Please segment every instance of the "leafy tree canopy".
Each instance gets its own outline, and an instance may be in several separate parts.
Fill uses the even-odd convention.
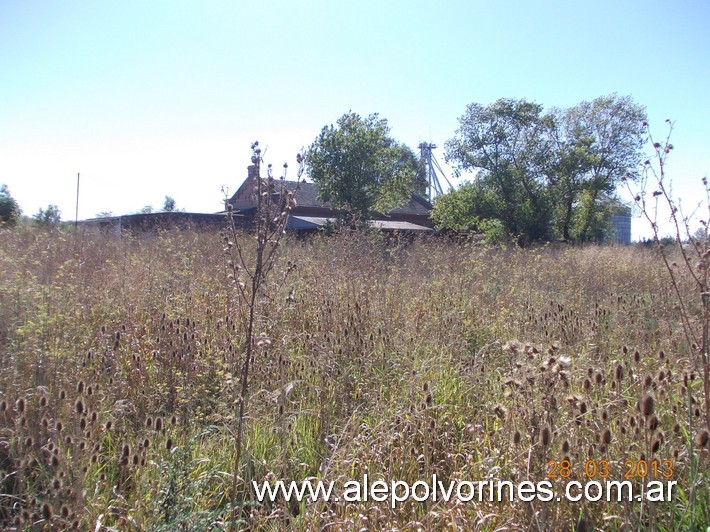
[[[584,241],[604,239],[609,219],[609,209],[614,208],[616,186],[624,175],[633,177],[641,157],[645,111],[628,97],[611,95],[598,98],[591,102],[583,102],[569,109],[554,109],[544,114],[541,105],[523,100],[501,99],[487,106],[471,103],[459,121],[460,125],[455,137],[446,143],[446,160],[453,164],[457,172],[477,172],[476,181],[451,201],[439,198],[440,207],[435,208],[434,217],[438,227],[457,229],[467,220],[474,229],[482,220],[497,220],[504,229],[522,243],[555,239]]]
[[[164,201],[162,209],[163,212],[174,212],[176,209],[176,203],[175,199],[168,195],[166,195]]]
[[[409,148],[397,142],[389,136],[390,129],[386,119],[381,119],[376,113],[364,118],[357,114],[350,112],[340,117],[335,125],[325,126],[307,152],[306,161],[310,177],[318,188],[321,199],[332,203],[335,208],[348,210],[358,219],[368,219],[373,209],[386,211],[400,204],[410,196],[413,190],[422,190],[426,186],[418,159]]]
[[[550,113],[549,141],[551,145],[549,165],[546,171],[556,204],[555,218],[557,234],[566,240],[590,241],[603,237],[603,229],[598,222],[609,217],[603,211],[614,208],[616,187],[624,176],[635,178],[641,161],[642,149],[645,142],[643,123],[646,119],[645,110],[630,98],[611,95],[601,97],[589,102],[583,102],[569,109],[553,109]]]
[[[460,118],[460,127],[455,138],[446,142],[446,160],[454,163],[455,171],[479,171],[475,190],[486,195],[486,200],[476,201],[477,205],[486,207],[485,211],[476,211],[476,215],[482,219],[494,218],[500,221],[509,233],[520,237],[522,242],[547,239],[549,235],[552,202],[546,186],[541,164],[547,156],[547,145],[543,142],[546,120],[542,117],[542,106],[523,100],[501,99],[488,106],[473,103],[468,106],[466,114]]]
[[[34,218],[35,221],[38,225],[46,227],[53,227],[58,226],[61,221],[61,210],[55,205],[51,204],[45,209],[40,207]]]
[[[11,195],[8,186],[4,184],[0,186],[0,225],[14,226],[20,218],[22,212],[18,203]]]

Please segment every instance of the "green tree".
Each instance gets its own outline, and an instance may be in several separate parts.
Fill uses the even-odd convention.
[[[501,99],[486,107],[475,103],[468,106],[455,137],[447,142],[446,160],[453,163],[457,171],[477,171],[476,186],[465,191],[470,203],[460,216],[442,212],[461,205],[461,197],[453,203],[444,202],[435,219],[441,228],[459,218],[474,215],[479,221],[489,219],[498,220],[509,234],[517,237],[520,243],[560,238],[567,241],[588,241],[601,240],[606,236],[617,185],[624,176],[632,176],[640,161],[643,142],[644,109],[627,97],[609,95],[562,110],[555,109],[543,115],[542,106],[522,100]]]
[[[507,240],[510,235],[507,229],[496,216],[500,211],[499,201],[493,189],[482,180],[464,182],[460,187],[446,194],[440,195],[435,202],[431,217],[437,227],[459,231],[464,230],[473,230],[483,233],[489,243],[499,243]]]
[[[40,207],[34,218],[35,221],[38,225],[46,227],[53,227],[58,226],[61,221],[61,210],[55,205],[51,204],[45,209]]]
[[[402,203],[417,188],[423,188],[420,164],[411,149],[397,142],[389,136],[390,129],[386,119],[381,119],[376,113],[364,119],[358,114],[350,112],[340,117],[335,125],[325,126],[307,152],[306,162],[309,174],[319,191],[320,198],[324,201],[330,201],[335,208],[347,210],[352,218],[365,220],[369,218],[373,209],[386,211]]]
[[[549,152],[549,144],[544,133],[547,119],[542,115],[542,106],[524,100],[501,99],[488,106],[472,103],[459,121],[460,126],[455,137],[446,143],[446,161],[453,163],[457,173],[477,171],[477,190],[488,197],[488,201],[480,201],[479,205],[488,205],[493,211],[476,214],[480,217],[497,219],[511,235],[517,235],[522,243],[549,238],[552,214],[552,205],[542,164]]]
[[[431,217],[437,227],[454,230],[461,230],[478,229],[482,219],[495,216],[495,209],[485,200],[490,197],[480,181],[466,181],[455,190],[439,196],[435,202]]]
[[[20,218],[22,212],[18,203],[11,195],[8,186],[4,184],[0,186],[0,225],[14,226]]]
[[[164,203],[162,209],[163,212],[174,212],[176,209],[176,203],[175,199],[168,195],[166,195],[164,201]]]
[[[613,94],[597,98],[590,102],[585,101],[571,108],[563,110],[555,109],[550,112],[548,121],[551,146],[550,161],[546,172],[555,198],[555,226],[560,236],[565,240],[585,241],[598,240],[605,236],[604,226],[609,214],[608,207],[613,206],[616,188],[624,176],[633,177],[641,162],[643,146],[645,142],[643,124],[646,119],[645,109],[627,96],[623,98]]]

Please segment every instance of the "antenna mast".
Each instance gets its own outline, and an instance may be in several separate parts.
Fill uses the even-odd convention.
[[[444,193],[442,187],[439,177],[439,173],[448,186],[448,191],[453,190],[453,187],[441,168],[437,160],[433,155],[432,151],[438,147],[435,144],[422,142],[418,146],[420,150],[421,156],[426,166],[428,185],[428,190],[429,200],[433,201],[435,197]]]

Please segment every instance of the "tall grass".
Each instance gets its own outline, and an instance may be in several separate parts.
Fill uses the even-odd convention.
[[[235,402],[243,389],[233,370],[243,364],[247,322],[237,317],[249,308],[234,293],[233,273],[225,259],[224,240],[216,234],[186,230],[116,237],[19,228],[0,231],[0,518],[3,527],[185,529],[227,528],[230,524],[236,455],[234,427],[243,426],[243,454],[238,463],[240,523],[253,529],[454,528],[568,529],[584,526],[672,529],[697,527],[708,522],[708,448],[702,385],[660,256],[654,250],[630,247],[545,247],[525,250],[483,247],[424,238],[411,241],[364,233],[284,240],[272,266],[278,290],[265,283],[259,317],[269,340],[253,353],[244,423],[237,425]],[[248,488],[250,480],[322,478],[342,482],[364,475],[391,480],[472,480],[545,480],[551,460],[569,459],[578,475],[587,459],[612,461],[614,473],[623,472],[624,459],[672,460],[678,491],[670,503],[506,503],[406,502],[393,511],[387,502],[258,503]],[[254,254],[246,234],[244,253]]]

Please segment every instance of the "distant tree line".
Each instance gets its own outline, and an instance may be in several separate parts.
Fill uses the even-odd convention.
[[[16,225],[23,219],[22,214],[22,210],[19,204],[11,194],[8,186],[4,184],[0,186],[0,226],[12,227]],[[57,205],[49,204],[46,209],[40,208],[36,214],[31,218],[36,225],[43,227],[54,227],[59,225],[61,221],[61,213]]]
[[[23,219],[22,210],[19,204],[11,194],[7,185],[3,184],[0,187],[0,226],[11,227],[15,226]],[[45,208],[39,208],[37,213],[31,218],[33,223],[41,227],[57,227],[62,221],[61,216],[61,212],[58,206],[54,204],[50,204]],[[178,209],[175,199],[167,194],[160,212],[167,212],[184,211],[184,209]],[[152,206],[148,205],[137,211],[137,214],[148,214],[156,211]],[[113,212],[99,212],[96,216],[100,218],[113,216]]]
[[[645,110],[627,97],[610,95],[566,109],[553,109],[544,113],[541,105],[523,100],[501,99],[487,106],[473,103],[459,120],[460,127],[453,138],[446,143],[446,159],[460,172],[477,171],[476,179],[463,184],[458,190],[438,198],[432,216],[438,227],[452,229],[479,229],[495,238],[513,237],[523,244],[535,241],[559,240],[580,242],[599,241],[606,236],[611,215],[626,209],[616,194],[616,188],[623,177],[635,178],[643,156]]]
[[[545,112],[541,105],[524,100],[501,99],[487,106],[472,102],[461,119],[455,136],[446,143],[446,159],[459,175],[474,172],[477,178],[465,183],[456,190],[437,197],[432,215],[437,228],[480,231],[492,240],[514,239],[522,245],[537,241],[561,240],[579,242],[599,241],[607,237],[611,215],[628,209],[615,193],[621,177],[635,178],[642,155],[645,109],[628,97],[609,95],[565,109],[551,109]],[[387,121],[374,114],[365,118],[351,112],[342,116],[335,125],[325,126],[306,154],[309,174],[319,190],[321,199],[354,213],[354,217],[366,220],[373,209],[384,210],[400,204],[414,191],[426,195],[426,183],[422,163],[412,150],[390,138]]]
[[[445,160],[453,166],[457,174],[474,173],[475,179],[463,183],[458,189],[436,198],[432,215],[436,227],[445,230],[471,230],[483,233],[492,241],[513,240],[522,245],[542,241],[590,242],[603,240],[608,234],[611,216],[628,208],[616,195],[617,184],[624,178],[635,179],[641,162],[646,118],[645,109],[629,98],[611,94],[564,109],[553,108],[545,111],[541,105],[521,99],[501,99],[489,105],[471,103],[461,117],[455,136],[446,142]],[[385,212],[405,202],[414,191],[426,197],[427,183],[423,162],[410,148],[392,138],[387,120],[374,113],[366,118],[350,111],[338,119],[335,125],[325,126],[306,152],[305,160],[309,175],[318,189],[320,198],[345,213],[343,221],[349,224],[367,221],[375,210]],[[21,218],[21,209],[4,184],[0,190],[0,223],[11,226]],[[39,225],[57,225],[61,219],[59,209],[53,204],[37,213],[34,218]],[[175,199],[166,195],[162,212],[177,210]],[[155,212],[152,206],[145,206],[139,213]]]

